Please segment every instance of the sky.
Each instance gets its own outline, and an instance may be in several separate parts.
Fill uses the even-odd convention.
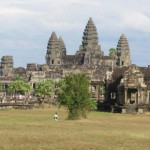
[[[82,42],[83,32],[87,23],[89,18],[92,17],[97,29],[99,36],[99,42],[105,55],[108,55],[109,49],[112,48],[116,48],[119,38],[123,32],[126,36],[130,46],[132,63],[141,66],[146,66],[150,65],[150,8],[150,0],[0,0],[0,57],[7,55],[12,55],[14,60],[14,67],[26,67],[26,63],[30,63],[45,64],[45,57],[47,48],[47,44],[52,32],[55,31],[58,37],[61,36],[65,43],[67,50],[67,54],[75,54]]]

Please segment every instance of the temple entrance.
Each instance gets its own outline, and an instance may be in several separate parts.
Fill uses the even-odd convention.
[[[128,89],[128,103],[131,104],[137,103],[138,98],[138,94],[137,89]]]

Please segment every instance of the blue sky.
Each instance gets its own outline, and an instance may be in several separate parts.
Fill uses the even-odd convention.
[[[150,10],[149,8],[150,4],[150,0],[0,0],[0,57],[7,55],[12,55],[15,63],[15,67],[21,66],[26,67],[26,63],[34,63],[41,64],[45,63],[45,59],[47,43],[50,36],[53,31],[55,31],[58,37],[62,36],[66,45],[68,55],[69,54],[75,54],[81,44],[82,40],[83,32],[89,18],[92,17],[97,28],[99,35],[99,43],[104,51],[105,55],[108,55],[108,50],[112,47],[116,47],[119,39],[122,33],[124,33],[128,39],[130,46],[132,63],[141,66],[146,66],[150,64]]]

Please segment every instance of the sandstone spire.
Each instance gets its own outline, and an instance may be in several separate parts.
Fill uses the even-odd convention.
[[[53,32],[48,42],[47,50],[46,59],[46,64],[50,65],[51,64],[55,65],[56,61],[55,58],[58,57],[59,57],[60,53],[60,48],[59,41],[55,32]]]
[[[119,66],[130,66],[131,64],[130,54],[130,50],[127,38],[126,37],[124,34],[122,34],[119,40],[117,47],[117,54],[118,58],[117,63]]]
[[[51,51],[54,51],[59,49],[59,42],[57,36],[55,32],[53,32],[48,42],[47,50],[47,54],[51,53]]]
[[[93,63],[97,63],[97,64],[100,63],[100,60],[103,55],[104,57],[104,54],[102,50],[101,52],[101,47],[98,43],[98,33],[96,27],[93,22],[92,18],[89,18],[88,22],[83,33],[83,37],[82,44],[81,46],[80,44],[79,51],[77,51],[76,56],[77,58],[81,57],[81,62],[79,63],[83,63],[85,65],[93,65]],[[94,61],[95,59],[95,62]]]
[[[59,40],[60,50],[62,53],[62,55],[66,55],[66,47],[64,42],[62,38],[63,37],[59,37]]]
[[[87,24],[83,34],[83,39],[82,43],[83,47],[85,47],[90,44],[94,46],[94,45],[98,45],[98,35],[96,27],[93,22],[92,18],[90,18]]]

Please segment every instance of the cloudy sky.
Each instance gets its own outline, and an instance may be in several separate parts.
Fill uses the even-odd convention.
[[[99,35],[99,42],[106,56],[108,54],[108,50],[112,47],[116,48],[119,39],[122,33],[126,34],[130,45],[132,63],[141,66],[146,66],[150,64],[150,0],[0,0],[0,57],[7,55],[12,55],[14,59],[15,63],[15,67],[24,66],[25,68],[27,63],[36,63],[41,64],[45,63],[45,57],[47,44],[48,40],[51,35],[52,31],[56,31],[57,37],[62,36],[66,45],[68,55],[69,54],[74,54],[78,49],[82,41],[82,37],[84,29],[90,16],[92,17],[97,28]]]

